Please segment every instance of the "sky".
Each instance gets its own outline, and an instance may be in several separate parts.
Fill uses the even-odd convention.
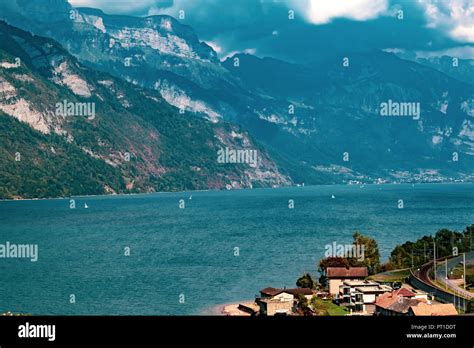
[[[421,57],[441,55],[445,54],[462,58],[474,58],[474,0],[258,0],[68,0],[75,7],[84,6],[98,8],[109,14],[123,14],[141,16],[167,14],[177,18],[184,14],[180,21],[193,27],[200,39],[211,45],[222,59],[237,52],[246,52],[260,56],[268,56],[295,62],[312,62],[319,55],[328,51],[339,52],[379,49],[414,53]]]

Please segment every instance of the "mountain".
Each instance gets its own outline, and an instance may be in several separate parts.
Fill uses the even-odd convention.
[[[301,144],[291,153],[292,157],[309,164],[318,172],[345,176],[345,180],[372,181],[378,177],[392,181],[437,181],[452,178],[471,179],[474,166],[474,86],[456,79],[429,67],[401,59],[392,54],[376,51],[350,54],[349,67],[343,67],[343,57],[328,56],[313,64],[305,65],[290,64],[269,58],[262,59],[247,55],[237,55],[226,60],[223,65],[255,94],[268,99],[266,107],[256,111],[260,118],[276,125],[294,136],[291,142]],[[390,101],[416,103],[420,106],[420,117],[381,117],[380,104]],[[268,136],[266,142],[274,142],[273,136]],[[348,153],[349,161],[344,161],[344,152]],[[236,58],[240,64],[235,68]],[[459,160],[453,162],[455,155]]]
[[[447,56],[442,56],[440,57],[418,58],[417,57],[414,61],[420,64],[431,67],[448,75],[454,78],[467,83],[472,84],[474,83],[474,60],[470,59],[460,59],[455,57]]]
[[[262,147],[255,143],[247,133],[237,126],[224,122],[216,124],[203,119],[184,114],[167,103],[157,91],[148,90],[105,73],[85,67],[53,40],[37,36],[0,22],[0,172],[0,198],[30,198],[112,193],[165,191],[277,186],[290,184],[290,179],[281,173]],[[220,149],[255,151],[259,160],[249,163],[219,163],[218,158]]]
[[[0,17],[13,25],[37,34],[53,38],[86,65],[112,74],[144,87],[158,90],[169,103],[181,109],[201,114],[215,122],[223,117],[221,109],[228,106],[222,101],[214,102],[212,86],[231,84],[232,79],[229,73],[221,67],[215,51],[210,47],[199,40],[193,30],[169,16],[153,16],[144,18],[108,15],[99,10],[87,8],[73,9],[65,0],[27,1],[15,0],[10,4],[0,4]]]
[[[201,41],[191,28],[168,16],[137,17],[108,15],[99,10],[87,8],[74,9],[64,0],[27,1],[15,0],[16,5],[1,11],[0,15],[11,23],[57,40],[84,65],[126,80],[137,86],[154,90],[167,102],[183,111],[216,124],[231,122],[246,130],[268,151],[268,155],[296,182],[319,184],[359,182],[402,182],[473,181],[474,154],[474,87],[468,76],[474,72],[472,66],[463,65],[464,72],[455,74],[423,62],[410,61],[382,51],[348,52],[345,58],[330,52],[321,52],[316,62],[296,64],[239,53],[221,63],[213,49]],[[419,110],[420,115],[381,116],[382,105],[406,108],[414,106],[412,112]],[[35,13],[40,2],[42,10]]]

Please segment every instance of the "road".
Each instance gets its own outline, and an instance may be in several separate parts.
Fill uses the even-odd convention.
[[[454,281],[447,279],[446,274],[446,268],[445,261],[439,261],[437,264],[437,271],[436,269],[437,280],[441,283],[445,285],[452,291],[459,295],[468,299],[474,299],[474,294],[457,285]],[[447,263],[448,273],[454,268],[463,260],[463,256],[461,255],[450,259],[449,258]],[[469,252],[471,253],[466,253],[466,262],[472,261],[474,258],[474,252]]]
[[[474,293],[467,291],[460,287],[450,280],[446,280],[446,273],[444,261],[440,260],[441,261],[437,261],[437,281],[442,284],[447,285],[450,290],[458,296],[463,297],[467,299],[474,299]],[[418,274],[419,279],[420,279],[426,283],[441,290],[446,291],[446,287],[441,287],[437,284],[432,281],[429,275],[430,271],[433,267],[433,262],[430,262],[420,267]],[[462,261],[462,256],[455,257],[457,258],[448,259],[448,272],[458,264],[461,259]],[[470,260],[474,257],[474,253],[473,252],[466,254],[466,260]]]

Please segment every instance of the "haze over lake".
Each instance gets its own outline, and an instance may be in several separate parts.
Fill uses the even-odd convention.
[[[201,314],[214,305],[253,298],[264,286],[293,287],[296,280],[304,271],[316,274],[316,264],[324,254],[325,245],[333,243],[351,244],[353,232],[357,230],[376,239],[384,262],[395,245],[447,228],[461,231],[474,221],[474,184],[423,184],[409,185],[322,186],[274,189],[157,194],[126,196],[110,196],[75,198],[76,208],[71,210],[69,199],[0,202],[0,243],[38,244],[38,261],[33,263],[28,259],[0,259],[0,310],[41,315],[103,314],[108,315],[158,315]],[[288,209],[289,200],[294,200],[294,209]],[[77,301],[74,305],[69,302],[72,293]],[[400,198],[404,204],[404,209],[397,208]],[[185,208],[179,209],[180,199],[184,200]],[[184,294],[185,304],[179,304],[179,298]],[[124,256],[126,247],[130,248],[130,256]]]

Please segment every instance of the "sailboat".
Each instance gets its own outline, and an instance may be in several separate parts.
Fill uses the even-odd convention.
[[[333,195],[332,194],[331,199],[335,199],[335,196]]]
[[[90,208],[89,207],[86,202],[84,205],[85,210],[86,209]]]

